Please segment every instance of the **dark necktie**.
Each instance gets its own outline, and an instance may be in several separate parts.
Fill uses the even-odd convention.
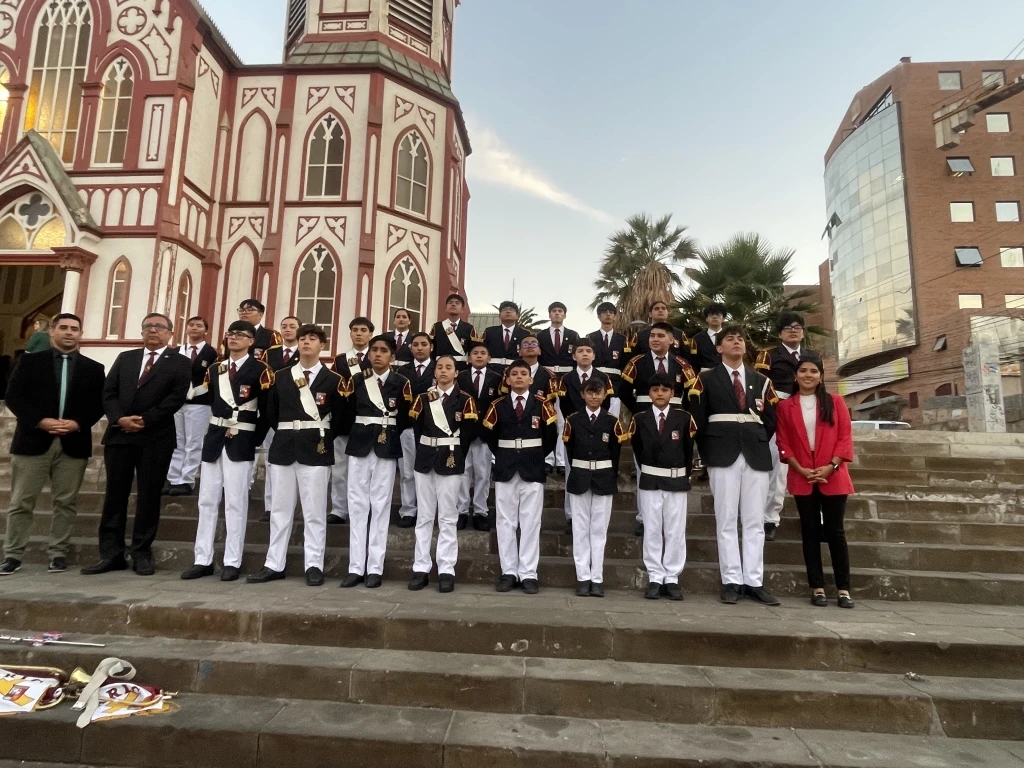
[[[443,406],[447,404],[448,398],[449,397],[448,393],[443,393],[442,396],[442,404]]]
[[[663,434],[665,426],[666,421],[664,411],[659,414],[659,434]]]
[[[382,378],[378,377],[377,376],[376,380],[378,387],[382,392],[383,389],[383,382]]]
[[[450,323],[452,333],[455,334],[457,329],[457,323],[455,322],[451,322],[453,323]]]
[[[403,334],[399,333],[396,338],[396,349],[401,348],[403,341]]]
[[[516,401],[515,411],[517,418],[522,418],[524,411],[523,400],[523,396],[517,396]]]
[[[422,377],[423,373],[423,368],[425,367],[421,364],[417,364],[416,369],[417,373],[417,377]]]
[[[197,347],[196,345],[192,345],[191,349],[191,353],[190,357],[192,362],[196,361],[197,355]]]
[[[311,371],[309,370],[303,370],[303,374],[305,378],[307,385],[307,387],[310,383],[311,375]]]
[[[283,352],[283,363],[286,364],[288,363],[290,359],[292,354],[291,350],[286,348]]]
[[[140,377],[140,381],[147,376],[155,365],[156,357],[156,352],[154,351],[148,352],[149,358],[145,365]]]
[[[475,377],[474,386],[478,396],[481,394],[481,370],[476,370]]]
[[[604,343],[604,347],[607,349],[609,346],[610,342],[609,338],[609,334],[603,334]]]
[[[657,372],[661,374],[666,374],[667,370],[665,364],[665,357],[657,357],[658,367]]]
[[[357,352],[357,358],[360,365],[363,360],[364,354],[365,353],[360,352]]]
[[[746,397],[742,382],[738,371],[733,371],[732,375],[733,377],[733,384],[740,410],[746,410]]]
[[[510,345],[510,331],[506,328],[504,331],[504,344],[506,348]]]
[[[61,354],[62,361],[61,366],[61,374],[59,398],[59,403],[58,418],[63,420],[68,384],[68,369],[69,355],[65,354]]]
[[[237,373],[237,368],[235,362],[231,362],[229,369],[229,381],[233,382]]]
[[[585,384],[587,382],[588,378],[588,374],[584,372],[581,376],[581,384]]]
[[[597,414],[592,413],[590,416],[590,420],[592,425],[596,422]]]
[[[799,366],[800,360],[799,353],[796,351],[791,351],[790,354],[794,362]]]
[[[560,329],[556,328],[554,331],[554,342],[555,350],[556,354],[559,354],[561,350],[561,342]]]

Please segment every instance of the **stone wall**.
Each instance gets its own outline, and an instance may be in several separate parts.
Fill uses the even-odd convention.
[[[922,403],[923,428],[928,430],[964,432],[968,431],[967,396],[942,396],[938,397],[925,398]],[[1003,398],[1006,411],[1007,432],[1024,433],[1024,398],[1020,395],[1010,395]]]

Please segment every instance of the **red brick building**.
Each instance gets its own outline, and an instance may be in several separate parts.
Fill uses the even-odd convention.
[[[1006,374],[1011,374],[1024,349],[1024,230],[1019,212],[1023,195],[1019,131],[1024,130],[1024,95],[1012,97],[979,114],[953,150],[938,149],[933,114],[943,106],[1013,81],[1024,72],[1024,63],[1014,61],[917,63],[906,59],[856,94],[825,155],[829,259],[821,268],[823,309],[831,307],[840,388],[851,407],[867,411],[872,400],[906,401],[903,418],[919,422],[924,398],[964,392],[961,352],[973,335],[986,334],[998,341]],[[1008,392],[1019,389],[1018,381],[1008,381]]]

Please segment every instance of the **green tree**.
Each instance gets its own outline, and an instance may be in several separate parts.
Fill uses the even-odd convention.
[[[686,227],[672,226],[672,217],[669,213],[656,221],[644,212],[627,218],[627,227],[612,234],[609,238],[598,277],[594,282],[596,293],[591,309],[605,301],[615,303],[618,309],[617,325],[621,330],[636,320],[647,320],[649,304],[659,298],[671,304],[675,304],[675,290],[682,285],[681,275],[672,268],[693,259],[695,255],[695,242],[685,235]]]
[[[748,353],[752,360],[758,350],[778,344],[775,322],[781,312],[788,310],[801,313],[817,312],[817,305],[807,300],[813,292],[807,289],[788,292],[783,288],[792,275],[791,262],[795,251],[787,248],[774,249],[768,241],[755,233],[740,233],[722,245],[701,249],[697,255],[701,265],[684,270],[693,283],[678,304],[678,313],[672,320],[692,334],[704,327],[703,314],[705,308],[714,301],[725,305],[729,314],[727,322],[742,325],[747,333]],[[810,327],[806,329],[808,347],[813,345],[812,337],[826,334],[822,328]]]

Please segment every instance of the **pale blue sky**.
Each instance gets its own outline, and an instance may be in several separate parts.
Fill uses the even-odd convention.
[[[455,21],[453,88],[467,114],[474,150],[468,168],[471,190],[467,254],[467,293],[476,312],[511,296],[510,276],[515,274],[515,299],[544,313],[548,302],[559,298],[569,306],[567,325],[586,332],[597,326],[586,307],[593,295],[592,284],[607,236],[632,212],[671,213],[701,244],[715,244],[740,231],[753,231],[795,250],[796,282],[817,282],[817,264],[824,259],[823,155],[854,93],[909,55],[916,61],[1002,59],[1024,38],[1024,5],[1006,0],[866,0],[843,4],[791,0],[771,2],[727,0],[463,0]],[[205,0],[206,8],[245,63],[279,62],[286,0]]]

